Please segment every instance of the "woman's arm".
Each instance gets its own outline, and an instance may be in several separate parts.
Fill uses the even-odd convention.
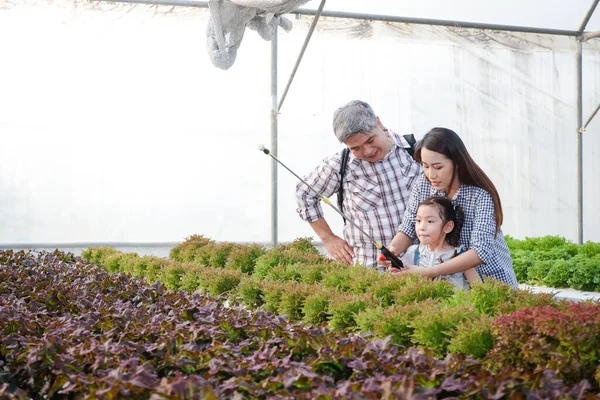
[[[480,283],[482,282],[478,274],[477,273],[475,268],[471,268],[463,272],[463,274],[465,278],[469,284]]]
[[[388,248],[393,254],[398,255],[406,251],[413,243],[413,239],[408,236],[403,232],[398,232],[394,237],[388,247]]]
[[[390,247],[397,247],[399,253],[405,251],[407,247],[411,245],[414,238],[416,238],[415,223],[418,207],[421,201],[425,199],[429,184],[423,174],[421,174],[412,187],[408,203],[405,208],[400,226],[398,228],[398,232],[390,243]]]
[[[484,189],[478,189],[479,193],[475,198],[473,203],[468,206],[474,208],[473,216],[473,223],[468,244],[468,248],[474,250],[481,260],[481,264],[486,264],[494,258],[495,252],[495,248],[494,244],[496,239],[496,219],[494,205],[492,198]]]
[[[400,271],[404,273],[417,273],[425,277],[434,278],[440,276],[447,275],[472,269],[482,263],[482,261],[473,249],[469,249],[469,250],[449,260],[430,268],[415,266],[406,266],[406,268]]]

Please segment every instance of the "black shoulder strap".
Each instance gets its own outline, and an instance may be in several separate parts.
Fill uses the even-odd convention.
[[[343,182],[345,175],[350,151],[347,147],[342,150],[341,156],[340,177],[339,187],[337,195],[337,201],[339,210],[343,213]],[[346,219],[344,218],[344,224],[346,223]]]
[[[343,213],[343,182],[345,175],[350,152],[349,148],[344,148],[341,153],[341,164],[339,174],[340,172],[340,182],[337,195],[337,201],[339,210]],[[414,158],[416,140],[413,134],[402,135],[411,147],[406,149],[410,156]],[[344,217],[344,224],[346,223],[346,219]]]
[[[406,149],[410,156],[414,159],[414,155],[415,149],[416,140],[413,134],[405,134],[407,135],[403,135],[404,139],[407,141],[410,146],[411,147]]]

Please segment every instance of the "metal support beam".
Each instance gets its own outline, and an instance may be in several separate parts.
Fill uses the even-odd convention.
[[[544,28],[482,23],[471,22],[408,17],[385,15],[343,12],[339,11],[322,11],[321,16],[325,17],[353,19],[403,23],[453,27],[516,32],[533,33],[577,37],[582,33],[575,30],[565,30]],[[207,8],[209,3],[205,1],[180,0],[91,0],[94,1],[101,1],[131,3],[154,5],[180,6]],[[291,12],[292,14],[316,16],[318,10],[303,9],[299,9]]]
[[[600,104],[599,104],[583,126],[581,130],[581,133],[585,132],[586,129],[589,124],[600,110]]]
[[[583,151],[582,140],[582,125],[583,115],[582,111],[583,107],[583,76],[582,72],[583,68],[582,57],[583,53],[582,46],[582,39],[578,37],[577,42],[576,68],[577,94],[576,102],[577,144],[577,148],[576,152],[577,156],[577,237],[577,244],[583,244],[583,170],[582,155]]]
[[[600,31],[595,31],[593,32],[588,32],[584,33],[581,35],[583,42],[585,42],[591,39],[600,37]]]
[[[583,33],[597,6],[600,1],[600,0],[594,0],[587,13],[582,22],[578,31],[580,35],[581,34]]]
[[[278,100],[277,102],[278,94],[278,29],[276,26],[271,44],[271,97],[272,101],[271,106],[271,138],[270,149],[273,155],[277,158],[278,152],[277,148],[278,130]],[[271,189],[271,245],[274,247],[278,245],[278,179],[277,162],[272,158],[271,171],[271,178],[272,182]]]
[[[320,5],[310,27],[303,45],[287,84],[279,102],[278,111],[280,110],[284,102],[286,97],[303,57],[317,24],[326,2],[326,0],[322,0]]]
[[[361,20],[367,20],[416,24],[440,26],[446,26],[460,28],[468,28],[490,30],[519,32],[544,34],[566,36],[579,36],[579,31],[531,27],[495,24],[489,24],[472,22],[418,18],[372,14],[356,13],[333,11],[324,11],[320,14],[324,17],[343,18]],[[316,15],[316,10],[299,9],[291,12],[292,14],[309,15]]]
[[[122,3],[128,3],[149,5],[166,6],[179,6],[186,7],[209,8],[208,1],[179,0],[91,0],[101,2]]]

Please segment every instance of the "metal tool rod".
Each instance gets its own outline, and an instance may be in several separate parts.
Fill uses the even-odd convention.
[[[272,98],[270,119],[271,121],[271,147],[276,155],[277,154],[278,144],[278,113],[277,109],[278,85],[278,29],[276,26],[271,43],[271,100]],[[271,167],[271,243],[273,247],[278,246],[278,178],[277,163],[273,160]]]
[[[324,196],[289,168],[275,156],[267,149],[263,146],[259,146],[259,150],[270,157],[286,169],[298,179],[308,187],[326,203],[355,227],[370,240],[373,242],[378,249],[381,248],[381,243],[376,241],[351,219],[346,216],[340,209],[331,202],[328,198]]]
[[[320,5],[310,27],[301,50],[287,84],[282,95],[278,106],[278,110],[280,110],[287,96],[289,90],[299,67],[311,38],[316,27],[322,11],[324,7],[326,0],[322,0]]]
[[[589,125],[600,109],[600,104],[599,104],[583,126],[581,130],[582,134],[586,129],[588,125]]]
[[[583,33],[597,6],[600,0],[594,0],[587,12],[586,15],[583,20],[578,31],[581,35]]]

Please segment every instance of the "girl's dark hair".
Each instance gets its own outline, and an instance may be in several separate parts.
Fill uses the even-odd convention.
[[[419,205],[419,207],[424,206],[432,206],[437,208],[444,225],[450,221],[454,221],[454,227],[452,231],[446,235],[446,242],[452,246],[456,247],[459,246],[461,232],[464,219],[464,213],[461,207],[452,203],[448,198],[436,196],[438,197],[431,197],[422,201]]]
[[[503,214],[502,207],[499,195],[495,186],[489,178],[470,156],[463,142],[455,132],[449,129],[437,127],[429,131],[417,145],[415,149],[415,160],[422,163],[421,156],[421,149],[425,148],[431,151],[442,154],[452,161],[454,166],[454,175],[458,174],[458,178],[461,183],[481,188],[488,192],[492,198],[494,205],[496,225],[496,234],[500,230],[503,220]]]

